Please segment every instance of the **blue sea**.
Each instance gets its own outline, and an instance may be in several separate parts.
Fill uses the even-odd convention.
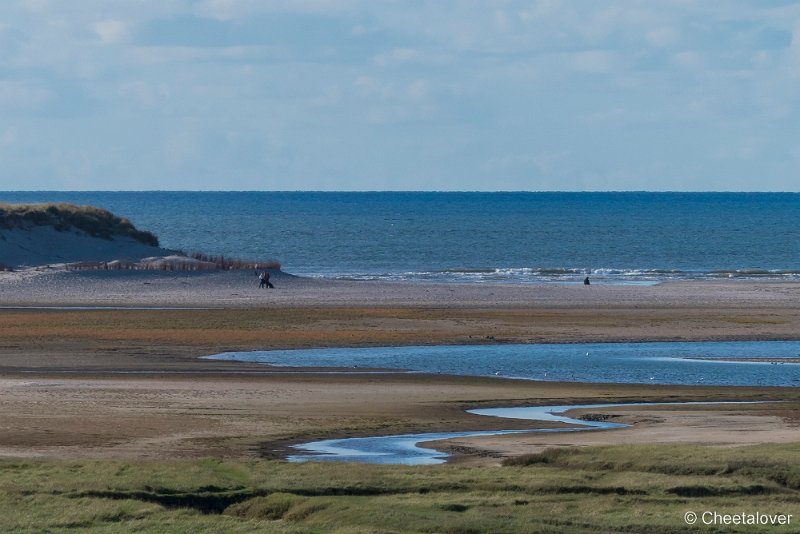
[[[588,274],[595,283],[647,284],[666,280],[746,278],[800,280],[800,193],[588,193],[278,192],[0,192],[1,202],[67,202],[100,206],[130,219],[137,227],[155,232],[165,247],[254,260],[278,259],[287,272],[304,276],[361,279],[461,282],[578,283]]]

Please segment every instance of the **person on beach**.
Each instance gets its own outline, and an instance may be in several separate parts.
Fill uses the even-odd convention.
[[[590,281],[588,276],[586,276],[583,283],[585,284],[583,285],[590,285]]]
[[[274,288],[274,286],[270,281],[270,274],[268,270],[263,271],[263,280],[262,278],[263,285],[260,287]]]
[[[258,272],[259,282],[259,288],[264,288],[265,284],[265,275],[266,271],[260,271],[262,272]]]

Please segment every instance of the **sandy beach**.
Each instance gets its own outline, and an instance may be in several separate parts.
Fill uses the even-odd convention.
[[[438,283],[347,280],[298,277],[283,273],[273,274],[274,290],[258,290],[258,278],[252,271],[200,272],[123,271],[92,271],[66,272],[62,268],[0,273],[1,306],[123,306],[223,308],[352,306],[363,307],[507,308],[550,308],[575,309],[605,307],[611,309],[681,308],[685,309],[744,308],[754,311],[772,308],[783,311],[799,311],[800,282],[765,280],[696,281],[668,282],[652,285],[600,285],[469,283]]]
[[[484,418],[463,413],[469,407],[593,401],[700,400],[783,400],[789,403],[730,408],[715,406],[613,410],[603,413],[632,424],[631,429],[545,437],[534,435],[476,438],[441,445],[457,452],[458,461],[488,462],[553,446],[642,442],[673,442],[729,445],[800,440],[800,431],[791,413],[799,396],[793,388],[713,388],[541,383],[509,380],[387,374],[334,374],[198,359],[204,355],[227,350],[336,346],[535,342],[778,339],[800,339],[800,284],[775,282],[682,282],[651,286],[465,285],[316,280],[276,274],[274,290],[259,290],[254,273],[51,272],[0,273],[0,399],[7,408],[0,417],[2,455],[71,458],[281,457],[287,445],[307,439],[416,431],[536,427],[530,423]]]

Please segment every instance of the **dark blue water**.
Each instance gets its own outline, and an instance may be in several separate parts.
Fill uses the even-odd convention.
[[[800,279],[800,194],[692,193],[350,193],[268,192],[1,192],[0,202],[60,201],[101,206],[132,220],[138,227],[156,232],[165,247],[252,259],[278,259],[288,272],[314,276],[445,281],[576,282],[588,273],[597,282],[646,282],[674,279],[749,277],[755,278]]]
[[[461,375],[494,376],[549,381],[707,385],[774,386],[800,386],[800,363],[774,363],[770,361],[800,357],[800,341],[758,342],[690,342],[644,343],[552,344],[359,348],[240,352],[225,353],[209,357],[214,359],[252,361],[284,366],[313,367],[386,368],[420,372]],[[729,358],[763,359],[759,362],[725,361]]]

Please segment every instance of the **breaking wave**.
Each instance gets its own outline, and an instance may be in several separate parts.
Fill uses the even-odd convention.
[[[537,284],[553,283],[566,284],[572,283],[581,284],[587,275],[592,283],[629,285],[642,285],[655,284],[668,281],[752,279],[793,281],[800,280],[800,270],[739,269],[702,271],[698,270],[658,269],[590,268],[509,267],[477,269],[473,268],[411,271],[379,273],[345,273],[337,274],[332,278],[355,280],[376,280],[422,282],[485,283],[489,282],[502,283]],[[332,277],[329,274],[319,276]]]

